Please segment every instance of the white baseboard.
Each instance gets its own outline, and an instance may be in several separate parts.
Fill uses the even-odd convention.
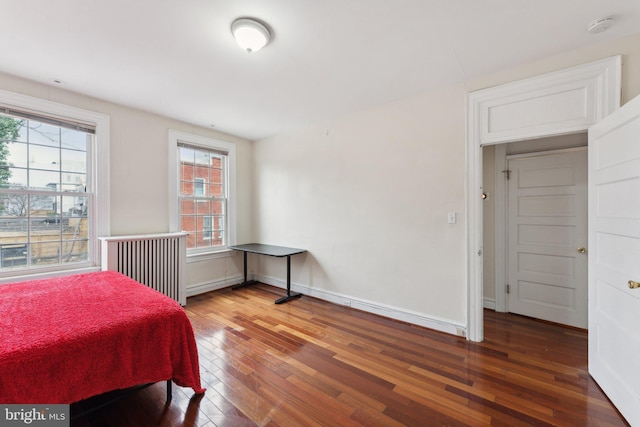
[[[483,307],[487,309],[495,310],[496,308],[496,300],[494,299],[488,298],[484,298],[483,301]]]
[[[299,284],[291,283],[291,290],[300,293],[337,304],[348,306],[367,312],[398,320],[451,334],[466,337],[467,332],[465,326],[456,324],[443,320],[429,317],[422,314],[370,301],[343,295],[338,293],[322,290],[310,288]],[[286,289],[286,281],[281,279],[260,275],[254,275],[254,280],[267,284],[281,288]]]
[[[243,282],[244,278],[244,275],[238,275],[219,280],[203,282],[195,284],[189,285],[186,288],[186,293],[187,297],[225,288]]]

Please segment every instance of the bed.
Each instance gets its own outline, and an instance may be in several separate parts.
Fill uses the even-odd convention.
[[[200,380],[198,356],[192,326],[182,307],[175,301],[117,272],[105,271],[19,283],[0,285],[0,404],[18,403],[69,404],[109,391],[169,380],[180,386],[192,388],[196,394],[204,393]]]

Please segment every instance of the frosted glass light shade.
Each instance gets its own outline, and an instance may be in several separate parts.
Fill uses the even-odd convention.
[[[264,47],[270,40],[270,33],[266,26],[252,19],[246,18],[239,18],[232,23],[231,28],[232,33],[238,45],[249,53],[258,51]]]

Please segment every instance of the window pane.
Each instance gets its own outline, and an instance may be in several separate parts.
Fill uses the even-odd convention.
[[[181,211],[182,215],[191,215],[196,213],[196,205],[194,200],[192,199],[182,199],[181,202]]]
[[[179,148],[180,160],[181,164],[187,163],[194,164],[195,160],[195,152],[193,149],[182,147]]]
[[[223,202],[221,201],[212,201],[211,204],[211,213],[214,214],[223,214]]]
[[[210,170],[210,182],[212,183],[221,184],[222,182],[222,171],[223,170],[214,168]]]
[[[197,219],[196,242],[196,247],[200,248],[205,247],[210,247],[209,240],[210,239],[206,236],[206,232],[210,234],[210,223],[209,218],[206,219],[200,215]]]
[[[0,139],[7,141],[27,141],[26,120],[20,119],[15,118],[2,115],[4,116],[0,116]]]
[[[29,163],[28,167],[34,169],[51,170],[56,171],[60,170],[60,151],[58,148],[29,144]]]
[[[183,215],[181,218],[181,230],[188,233],[187,240],[187,248],[192,248],[196,247],[196,225],[195,216],[191,215]]]
[[[186,196],[193,196],[194,194],[194,183],[191,181],[181,181],[181,183],[180,194]]]
[[[88,260],[88,239],[75,239],[73,240],[63,240],[61,245],[62,249],[61,262],[64,263],[70,263],[75,262],[84,261]]]
[[[197,196],[204,196],[205,194],[205,179],[196,178],[194,182],[194,195]]]
[[[213,224],[212,217],[208,216],[204,216],[206,217],[203,217],[203,229],[202,227],[203,233],[203,239],[211,239],[212,234],[212,230]]]
[[[26,217],[28,212],[28,196],[23,194],[9,193],[11,194],[3,194],[2,201],[3,216],[14,217]],[[9,232],[13,231],[12,227],[5,230]],[[24,231],[26,231],[26,227],[24,227]]]
[[[213,231],[211,241],[212,246],[222,245],[224,238],[224,216],[213,216]]]
[[[57,191],[60,183],[60,172],[46,171],[37,170],[29,169],[29,188],[33,189],[42,190],[46,190]]]
[[[11,194],[0,194],[0,244],[16,242],[27,242],[26,233],[28,231],[27,206],[26,196]]]
[[[35,239],[35,243],[30,243],[31,262],[33,266],[38,266],[57,264],[60,262],[60,242],[42,242]]]
[[[17,124],[18,130],[18,136],[13,140],[24,142],[28,141],[28,131],[27,120],[23,120],[22,119],[18,120],[15,120],[19,123]]]
[[[85,173],[87,172],[87,153],[84,151],[61,149],[61,162],[60,169],[63,171]]]
[[[211,213],[211,201],[207,200],[198,200],[197,203],[197,214],[201,216],[206,215],[210,215]]]
[[[12,142],[7,145],[8,151],[7,161],[11,166],[16,167],[26,168],[28,165],[27,144],[15,142]]]
[[[66,191],[83,192],[86,184],[86,174],[66,173],[62,173],[62,180],[61,191]]]
[[[195,233],[196,229],[196,216],[190,215],[183,215],[181,219],[181,223],[182,229],[184,232],[191,233]]]
[[[31,144],[36,144],[47,145],[56,147],[60,147],[60,127],[38,122],[32,120],[28,120],[29,133],[28,134],[28,139]]]
[[[27,197],[29,202],[29,216],[32,220],[32,226],[36,228],[50,228],[48,224],[58,224],[56,228],[60,228],[60,218],[58,212],[58,207],[60,204],[61,196],[28,195]]]
[[[61,128],[61,144],[62,148],[66,148],[78,150],[83,151],[87,151],[87,143],[88,137],[87,133],[80,131],[65,128]]]
[[[186,245],[187,249],[195,248],[195,244],[196,238],[195,233],[191,233],[187,235],[186,241]]]
[[[8,183],[1,185],[6,188],[19,188],[21,187],[26,188],[27,184],[27,170],[25,169],[11,168],[10,166],[9,170],[9,174]]]
[[[28,258],[28,245],[26,243],[0,243],[0,268],[4,269],[17,268],[23,268],[27,266]]]
[[[65,217],[62,218],[63,232],[62,240],[67,240],[88,239],[88,223],[87,218],[83,217],[75,217],[69,218]]]
[[[195,164],[198,165],[204,165],[208,167],[210,164],[211,155],[208,152],[204,151],[199,150],[195,151]]]
[[[223,186],[219,184],[212,184],[210,185],[209,186],[209,196],[214,197],[222,197],[224,196],[223,191]]]
[[[59,210],[62,216],[71,217],[87,217],[87,197],[67,196],[62,196],[62,203]]]

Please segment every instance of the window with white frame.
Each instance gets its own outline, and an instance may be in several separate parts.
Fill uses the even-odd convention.
[[[97,235],[109,232],[108,212],[97,213],[99,208],[108,209],[108,188],[105,177],[108,172],[108,130],[108,117],[101,114],[0,90],[0,277],[25,276],[32,273],[44,273],[62,270],[77,270],[98,267]],[[104,184],[104,193],[97,196],[98,181]],[[105,147],[96,147],[98,133]]]
[[[219,252],[226,250],[235,240],[235,145],[230,143],[200,136],[170,130],[169,138],[170,152],[170,163],[173,169],[170,173],[173,182],[170,186],[172,205],[170,216],[172,231],[182,231],[188,233],[187,242],[187,256]]]

